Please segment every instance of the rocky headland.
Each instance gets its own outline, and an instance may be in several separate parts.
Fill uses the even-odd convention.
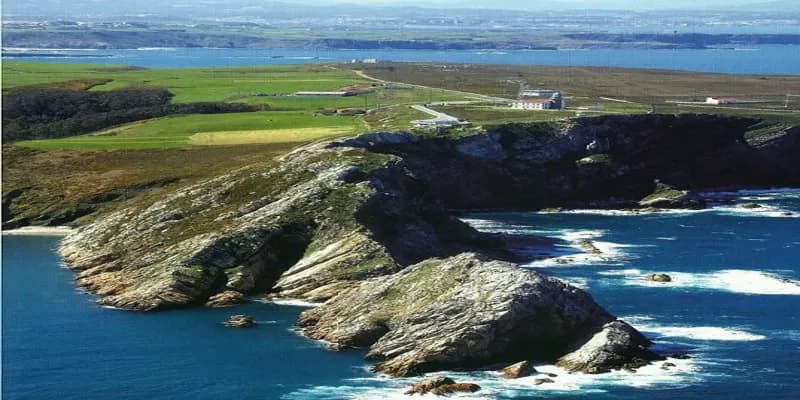
[[[309,338],[327,340],[336,349],[365,348],[377,371],[400,377],[444,369],[496,367],[529,360],[555,363],[573,372],[598,373],[621,368],[634,369],[661,357],[649,350],[650,342],[636,330],[603,309],[585,291],[512,263],[526,258],[530,246],[550,246],[551,240],[480,233],[454,216],[457,211],[477,209],[539,209],[551,207],[639,208],[648,207],[702,207],[702,200],[693,193],[710,188],[800,186],[800,128],[792,128],[762,136],[753,133],[760,121],[744,118],[698,115],[650,115],[588,118],[563,122],[504,126],[466,137],[420,137],[402,133],[378,133],[299,148],[269,167],[247,167],[118,209],[69,235],[59,248],[68,266],[77,272],[77,284],[98,295],[101,304],[132,310],[157,310],[200,305],[219,306],[240,301],[245,295],[268,294],[326,303],[301,314],[298,324]]]

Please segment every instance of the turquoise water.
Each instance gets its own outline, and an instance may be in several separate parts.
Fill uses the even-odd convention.
[[[274,64],[300,64],[330,62],[348,62],[354,59],[374,58],[393,61],[428,61],[432,62],[530,65],[597,66],[648,68],[743,74],[800,74],[800,45],[762,45],[758,46],[744,46],[740,49],[668,50],[636,49],[606,49],[541,51],[379,50],[312,50],[290,49],[213,49],[199,48],[104,50],[56,50],[4,49],[3,53],[18,53],[22,52],[59,54],[59,58],[43,57],[23,57],[18,60],[50,62],[92,63],[133,65],[152,68],[181,67],[238,66]]]
[[[659,349],[688,351],[695,358],[676,362],[677,367],[667,372],[654,365],[636,373],[620,372],[599,376],[567,375],[551,366],[539,366],[539,370],[559,373],[554,384],[535,386],[531,377],[511,382],[499,380],[489,373],[448,373],[460,379],[477,382],[485,388],[470,398],[526,399],[547,397],[604,399],[796,399],[800,387],[800,217],[783,213],[800,211],[800,190],[718,195],[719,205],[710,211],[640,215],[618,214],[591,210],[569,213],[486,213],[470,215],[467,220],[482,229],[565,238],[560,255],[568,264],[542,260],[526,265],[585,287],[599,302],[655,339]],[[54,238],[3,236],[2,290],[3,320],[2,398],[8,399],[280,399],[404,398],[401,391],[412,380],[388,380],[368,373],[361,353],[332,353],[292,332],[292,324],[302,307],[256,303],[229,310],[188,310],[157,313],[131,313],[95,307],[92,297],[73,289],[71,272],[59,267]],[[219,323],[233,312],[253,314],[262,324],[254,330],[228,330]],[[581,256],[572,245],[579,238],[590,238],[604,253],[598,256]],[[670,285],[647,283],[644,274],[666,272],[675,279]],[[745,211],[729,201],[757,201],[767,207]]]

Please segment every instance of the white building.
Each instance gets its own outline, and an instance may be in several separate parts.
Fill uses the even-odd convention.
[[[546,110],[551,109],[552,103],[550,99],[545,99],[539,98],[537,99],[522,99],[514,101],[511,106],[512,109],[531,110]]]
[[[719,105],[726,104],[735,104],[737,103],[737,99],[735,98],[721,97],[709,97],[706,99],[706,103],[709,104]]]

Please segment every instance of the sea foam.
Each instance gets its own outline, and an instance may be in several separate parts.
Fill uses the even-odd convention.
[[[512,380],[504,379],[496,372],[444,372],[429,374],[424,377],[396,379],[378,376],[345,380],[342,386],[319,386],[300,390],[283,398],[290,399],[339,399],[344,398],[371,399],[409,399],[405,393],[409,386],[423,379],[438,376],[447,376],[459,382],[477,383],[481,388],[479,392],[455,394],[451,398],[478,399],[495,399],[499,398],[566,394],[578,392],[582,394],[603,393],[620,386],[625,387],[646,388],[653,387],[678,389],[703,380],[701,363],[694,359],[682,360],[668,359],[675,366],[662,370],[663,361],[640,368],[636,372],[618,371],[595,375],[568,372],[553,365],[535,365],[537,373],[527,377]],[[536,380],[543,378],[553,379],[551,383],[536,384]],[[438,399],[435,395],[430,394],[425,396],[413,396],[420,399]],[[555,373],[555,377],[548,376]]]
[[[737,293],[757,295],[800,295],[800,282],[762,271],[748,270],[724,270],[707,273],[664,272],[671,277],[672,281],[668,283],[653,282],[646,279],[647,275],[655,272],[646,272],[636,269],[628,269],[626,270],[615,270],[599,272],[600,275],[622,277],[626,285],[660,288],[695,288],[728,291]]]

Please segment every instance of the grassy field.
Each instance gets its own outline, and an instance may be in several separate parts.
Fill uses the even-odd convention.
[[[521,86],[561,90],[567,97],[569,108],[583,115],[634,113],[648,112],[654,104],[657,112],[670,113],[680,112],[764,116],[780,120],[793,121],[800,119],[800,97],[789,97],[788,108],[786,94],[800,94],[800,75],[740,75],[597,67],[564,67],[438,64],[427,63],[383,63],[372,65],[359,65],[358,68],[371,77],[390,81],[407,82],[506,98],[516,98]],[[670,102],[703,100],[715,96],[735,97],[755,103],[720,108],[679,106]],[[484,107],[471,110],[454,110],[455,115],[478,121],[517,119],[508,112],[498,109],[494,116],[488,114]],[[602,111],[584,110],[590,106]]]
[[[356,133],[364,128],[359,118],[344,116],[321,116],[298,111],[267,111],[249,113],[173,116],[132,123],[93,134],[59,139],[36,140],[20,142],[16,145],[43,149],[104,150],[173,148],[194,145],[208,145],[266,143],[300,143],[330,137]]]
[[[3,66],[3,90],[24,86],[45,86],[100,91],[145,86],[166,88],[175,95],[173,103],[208,102],[237,102],[264,106],[265,112],[216,115],[190,115],[135,122],[104,131],[77,137],[21,142],[22,146],[52,149],[94,150],[172,148],[199,145],[266,143],[299,143],[337,136],[361,133],[374,126],[360,117],[330,116],[317,115],[322,110],[355,108],[385,110],[403,110],[405,105],[419,104],[431,101],[457,101],[466,99],[463,95],[443,90],[433,90],[417,87],[387,87],[360,76],[352,71],[325,65],[238,67],[228,68],[146,69],[92,65],[16,62],[5,62]],[[373,89],[371,93],[348,97],[301,97],[293,94],[300,91],[336,91],[351,86]],[[400,118],[404,123],[391,124],[391,129],[409,129],[408,120]]]

